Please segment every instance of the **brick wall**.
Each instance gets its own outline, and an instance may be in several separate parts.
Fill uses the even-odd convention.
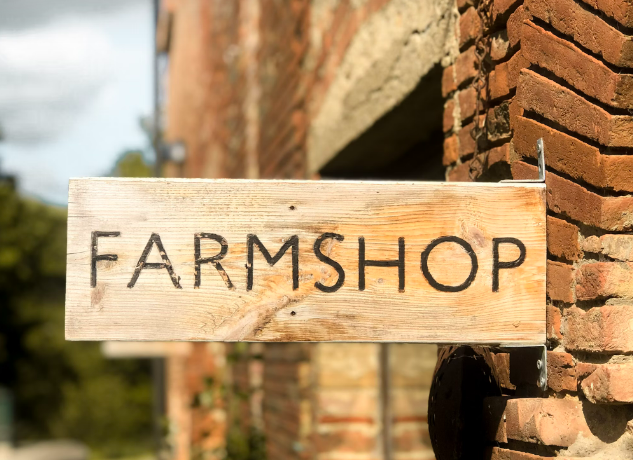
[[[267,458],[276,460],[309,459],[314,458],[310,436],[312,432],[312,403],[311,382],[313,345],[302,343],[283,344],[271,343],[264,346],[263,415],[266,438]]]
[[[257,162],[258,112],[252,108],[258,104],[257,56],[256,52],[259,40],[259,3],[251,0],[234,1],[173,0],[164,7],[172,17],[169,41],[169,63],[166,116],[164,138],[166,142],[182,142],[186,145],[187,157],[183,164],[166,163],[164,175],[178,177],[226,177],[237,178],[257,176]]]
[[[483,33],[490,38],[486,132],[479,145],[488,163],[482,172],[472,166],[475,144],[470,134],[474,124],[476,98],[471,83],[478,69],[473,46],[481,28],[474,1],[459,0],[459,56],[444,70],[443,93],[445,97],[444,134],[444,162],[449,180],[462,181],[536,178],[536,139],[544,138],[547,169],[548,241],[547,294],[548,390],[539,397],[527,397],[536,390],[504,389],[508,397],[494,402],[502,405],[503,418],[497,414],[498,430],[493,430],[491,438],[499,444],[489,453],[494,460],[535,459],[552,456],[571,458],[633,458],[633,288],[633,219],[633,131],[631,75],[633,71],[633,4],[623,0],[495,0],[492,4],[492,26]]]
[[[194,343],[190,354],[183,356],[171,356],[167,358],[166,380],[167,386],[167,413],[169,420],[169,440],[172,456],[175,460],[192,460],[196,459],[219,460],[225,458],[225,445],[226,427],[225,404],[222,391],[224,380],[225,358],[224,344],[216,343]]]
[[[434,460],[434,456],[430,441],[428,426],[428,401],[433,372],[436,363],[437,349],[436,345],[404,344],[389,344],[389,379],[390,417],[391,423],[390,432],[392,456],[393,460]]]
[[[314,397],[315,401],[313,442],[315,447],[316,459],[323,460],[352,457],[370,460],[381,459],[384,448],[381,435],[383,429],[380,404],[381,392],[379,353],[379,344],[331,344],[325,343],[316,345],[314,364]]]
[[[434,458],[428,433],[427,402],[436,354],[436,346],[405,344],[387,346],[389,358],[386,364],[381,361],[381,346],[377,344],[348,343],[321,343],[317,344],[266,344],[265,349],[264,396],[264,416],[268,458],[283,459],[306,458],[320,460],[354,459],[373,460],[386,459],[386,449],[394,460],[406,459],[429,460]]]
[[[259,56],[261,91],[260,114],[263,125],[259,137],[259,167],[261,178],[303,178],[305,174],[305,140],[307,124],[305,105],[306,101],[306,86],[303,80],[302,63],[308,47],[309,0],[293,0],[289,2],[281,0],[261,0],[261,41]]]
[[[328,88],[359,26],[374,13],[390,0],[372,0],[358,4],[349,0],[333,3],[304,0],[293,0],[289,2],[278,0],[261,0],[261,44],[259,54],[260,77],[261,87],[260,114],[263,124],[259,139],[259,161],[261,177],[292,178],[304,178],[307,172],[306,157],[307,133],[311,116],[317,111]]]

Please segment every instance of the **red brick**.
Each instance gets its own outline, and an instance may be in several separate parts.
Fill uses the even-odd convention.
[[[428,424],[425,423],[416,425],[408,424],[405,426],[394,426],[393,433],[392,447],[397,459],[397,453],[404,453],[409,455],[414,454],[421,460],[434,460],[432,449],[429,439]]]
[[[516,104],[513,100],[507,100],[488,110],[486,121],[486,133],[488,141],[497,143],[498,141],[511,138],[512,132],[511,128],[512,120],[512,111]]]
[[[626,115],[612,115],[568,89],[528,69],[523,69],[521,73],[517,90],[518,101],[525,110],[533,111],[546,118],[555,121],[570,130],[598,142],[603,145],[613,147],[628,147],[633,145],[633,117]]]
[[[354,427],[347,427],[340,430],[323,432],[314,437],[314,444],[316,451],[320,453],[328,452],[336,452],[341,453],[346,452],[350,453],[371,452],[376,448],[376,436]]]
[[[545,460],[553,458],[548,456],[547,457],[511,450],[506,449],[498,447],[492,447],[486,459],[493,460]],[[557,456],[556,458],[559,460],[580,460],[580,458],[574,457],[567,457]]]
[[[548,208],[554,212],[564,214],[571,218],[602,229],[614,231],[625,231],[633,228],[633,222],[630,218],[630,211],[633,207],[633,197],[629,196],[603,197],[587,190],[580,185],[559,176],[549,171],[546,176]],[[512,165],[512,173],[514,179],[533,179],[537,177],[538,172],[536,167],[516,160]]]
[[[498,64],[490,73],[488,87],[491,101],[493,100],[508,96],[517,86],[520,70],[528,66],[529,62],[523,55],[522,51],[519,51],[508,61]]]
[[[493,2],[491,14],[493,24],[497,24],[505,20],[509,12],[513,10],[518,4],[522,3],[523,0],[496,0]]]
[[[470,162],[467,162],[467,164],[461,163],[463,164],[458,165],[451,169],[448,173],[448,181],[453,182],[473,182],[470,178],[469,171],[469,166]]]
[[[603,297],[628,297],[633,296],[633,263],[619,262],[596,262],[582,265],[577,271],[576,276],[576,294],[579,300],[588,300]]]
[[[518,102],[516,95],[511,99],[509,110],[510,119],[512,128],[516,125],[516,119],[520,116],[524,116],[524,110]]]
[[[454,72],[455,70],[454,66],[450,66],[443,69],[442,82],[442,94],[445,99],[450,93],[451,93],[457,89],[457,85],[455,80],[455,76]]]
[[[524,5],[520,5],[510,16],[506,24],[509,42],[511,47],[514,47],[518,45],[521,39],[522,27],[523,23],[528,20],[531,19],[531,15]]]
[[[572,355],[566,353],[547,351],[547,361],[548,387],[557,392],[565,391],[577,391],[577,386],[576,373]]]
[[[618,22],[627,27],[633,27],[633,3],[629,0],[582,0],[595,9],[601,11]]]
[[[600,252],[605,255],[611,258],[622,261],[633,261],[633,235],[604,235],[600,237]]]
[[[569,350],[605,353],[624,353],[633,352],[633,335],[631,331],[633,327],[633,306],[619,305],[603,305],[605,306],[592,308],[586,312],[576,307],[567,308],[564,313],[564,326],[563,331],[565,348]]]
[[[595,194],[590,193],[581,186],[577,184],[562,178],[548,171],[546,174],[547,196],[548,208],[556,213],[564,214],[571,218],[591,225],[598,226],[600,222],[601,204],[601,197]],[[512,163],[512,171],[514,179],[534,179],[539,175],[536,167],[519,161]]]
[[[612,188],[617,191],[633,192],[633,155],[603,155],[601,158],[604,172],[605,184],[606,187]]]
[[[506,424],[504,415],[509,397],[499,396],[497,397],[490,397],[484,398],[483,405],[483,418],[485,435],[487,440],[502,443],[506,443],[508,442],[506,430]]]
[[[583,416],[582,404],[578,401],[565,399],[521,398],[509,400],[506,409],[506,426],[508,438],[520,441],[541,444],[566,447],[571,445],[582,435],[587,437],[592,435]]]
[[[582,381],[581,386],[583,392],[589,401],[593,403],[633,403],[633,364],[612,364],[598,365],[596,369],[591,375]]]
[[[443,118],[443,132],[447,132],[452,130],[454,125],[454,117],[455,103],[453,99],[449,99],[446,103],[444,107]]]
[[[548,304],[546,308],[546,316],[547,340],[553,340],[557,342],[562,339],[561,328],[561,313],[559,308],[553,305]]]
[[[460,34],[459,39],[459,47],[462,48],[467,44],[471,43],[481,32],[481,22],[475,7],[470,7],[460,16],[459,23],[459,30]]]
[[[478,65],[475,53],[475,47],[472,46],[460,54],[457,58],[454,65],[455,69],[455,73],[456,85],[459,87],[467,81],[475,77],[477,73],[477,69]]]
[[[267,365],[274,361],[285,361],[290,362],[305,361],[310,360],[313,344],[299,343],[293,343],[289,344],[283,343],[267,343],[264,349],[264,358]]]
[[[474,121],[467,125],[462,127],[458,133],[459,143],[459,156],[460,158],[474,153],[475,146],[475,142],[471,135],[471,132],[474,126]],[[483,116],[482,119],[483,124]]]
[[[596,236],[590,236],[582,240],[582,247],[583,251],[591,253],[601,253],[601,245],[600,238]]]
[[[597,369],[598,364],[591,363],[577,362],[576,367],[576,377],[579,382],[593,373]]]
[[[522,110],[513,98],[504,101],[488,109],[487,113],[487,117],[480,116],[480,124],[483,128],[485,122],[487,127],[486,132],[487,138],[491,143],[510,138],[512,133],[511,128],[514,119]],[[473,87],[469,87],[459,93],[460,113],[461,120],[464,121],[473,117],[475,113],[476,101],[476,93]],[[472,153],[472,150],[461,155]],[[469,130],[474,126],[473,121]],[[472,147],[474,150],[474,141]]]
[[[543,138],[546,152],[545,158],[547,166],[557,171],[563,172],[575,179],[582,180],[597,187],[611,188],[617,191],[633,191],[633,155],[603,155],[598,148],[589,145],[573,137],[530,119],[517,116],[513,123],[514,131],[513,144],[518,157],[537,158],[536,143],[537,139]]]
[[[601,221],[601,228],[614,231],[629,231],[633,226],[633,220],[631,216],[633,208],[633,196],[627,195],[628,196],[605,197],[603,201]]]
[[[464,10],[475,5],[475,1],[473,0],[456,0],[457,6],[459,11],[463,11]]]
[[[601,62],[582,51],[571,43],[554,35],[531,22],[526,22],[523,26],[521,51],[528,61],[552,72],[583,93],[613,107],[628,108],[633,107],[633,76],[614,72]]]
[[[490,167],[497,163],[509,163],[509,144],[505,144],[494,148],[488,151],[487,165]],[[470,166],[473,160],[469,160],[457,166],[450,171],[448,175],[448,180],[455,182],[467,182],[471,181],[469,175]]]
[[[547,273],[546,277],[547,295],[551,300],[570,303],[574,302],[574,297],[572,289],[573,271],[573,266],[558,262],[547,260]]]
[[[461,90],[458,95],[458,99],[460,108],[460,116],[462,120],[470,118],[474,115],[477,105],[477,95],[476,90],[472,87],[468,87],[468,88]]]
[[[557,257],[572,261],[578,260],[582,255],[579,245],[578,229],[576,226],[565,221],[548,215],[547,220],[547,248],[549,253]]]
[[[444,147],[443,164],[446,166],[451,164],[457,161],[459,157],[459,140],[457,135],[452,135],[444,140]]]
[[[525,6],[532,15],[550,24],[556,29],[565,35],[572,37],[574,41],[593,52],[602,56],[606,61],[619,66],[633,67],[633,42],[629,37],[607,23],[602,18],[583,7],[577,2],[573,0],[525,0]]]

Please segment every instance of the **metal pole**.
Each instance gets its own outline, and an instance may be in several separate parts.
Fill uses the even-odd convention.
[[[381,396],[382,428],[382,433],[383,455],[384,460],[392,460],[392,426],[391,393],[389,347],[389,343],[380,343],[380,374],[381,386],[380,390]]]
[[[155,177],[162,177],[162,160],[160,152],[160,130],[161,122],[159,99],[160,95],[159,80],[159,62],[157,38],[158,21],[160,5],[160,0],[153,0],[154,37],[153,42],[153,114],[153,126],[152,141],[155,154]]]
[[[156,458],[161,459],[163,443],[162,420],[165,413],[165,403],[164,399],[165,387],[165,373],[164,358],[153,358],[151,361],[152,383],[153,411],[153,434],[156,453]]]

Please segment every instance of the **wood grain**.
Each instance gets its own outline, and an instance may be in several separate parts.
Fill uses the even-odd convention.
[[[71,179],[69,197],[66,320],[67,340],[190,341],[367,341],[494,344],[542,344],[545,340],[545,266],[546,260],[545,189],[543,184],[487,184],[400,182],[196,180],[168,179],[88,179]],[[441,291],[431,284],[421,269],[422,253],[437,237],[456,236],[471,248],[478,267],[471,284],[458,292]],[[461,245],[449,241],[437,245],[427,256],[428,272],[440,286],[458,286],[467,280],[474,260]],[[498,269],[499,290],[493,293],[493,238],[516,238],[525,245],[525,259],[518,267]],[[195,288],[195,234],[216,234],[226,245],[226,255],[219,262],[225,273],[221,274],[213,262],[200,265],[200,286]],[[365,266],[365,290],[359,290],[359,237],[364,239],[365,259],[399,261],[399,238],[404,249],[404,283],[398,266]],[[314,241],[325,233],[336,233],[345,239],[324,238],[321,253],[339,264],[345,275],[344,283],[335,292],[325,292],[314,286],[335,287],[340,278],[333,265],[316,258]],[[252,289],[248,290],[248,235],[255,235],[273,258],[285,243],[288,251],[270,266],[257,243],[253,244]],[[133,274],[153,233],[161,237],[163,255],[153,242],[146,263],[170,265],[173,276],[164,268],[142,268],[133,284]],[[96,262],[95,287],[91,287],[92,232],[119,232],[119,236],[100,236],[95,254],[117,256]],[[200,259],[220,253],[220,239],[200,238]],[[515,261],[521,253],[516,244],[498,244],[499,262]],[[292,250],[298,245],[297,279],[293,281]]]
[[[144,358],[163,358],[175,356],[188,356],[192,350],[192,344],[189,342],[138,342],[112,341],[105,341],[101,343],[101,352],[106,358],[113,359]]]

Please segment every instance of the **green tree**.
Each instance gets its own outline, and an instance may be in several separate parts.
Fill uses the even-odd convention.
[[[139,177],[143,178],[148,177],[154,177],[154,172],[152,166],[146,162],[143,152],[140,150],[129,150],[122,153],[119,157],[110,175],[116,177]]]
[[[17,441],[25,441],[56,438],[72,438],[85,442],[98,454],[111,457],[149,451],[151,447],[151,387],[149,362],[126,360],[116,361],[103,359],[98,343],[66,342],[64,338],[64,308],[67,210],[20,197],[9,182],[0,180],[0,385],[12,390],[15,409],[14,433]]]

